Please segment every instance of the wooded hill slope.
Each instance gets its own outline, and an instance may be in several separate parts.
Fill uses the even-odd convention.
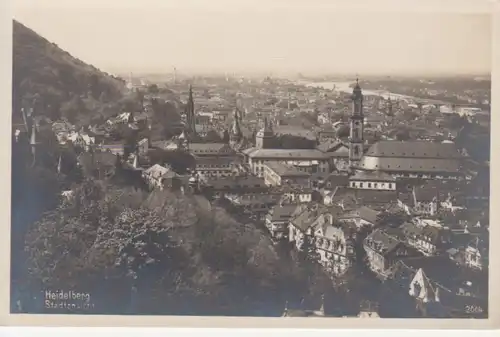
[[[30,104],[35,104],[36,114],[55,120],[64,117],[77,124],[84,124],[104,113],[106,115],[111,114],[112,104],[121,98],[124,92],[125,82],[121,79],[106,73],[80,60],[39,35],[19,22],[14,20],[13,25],[13,123],[20,121],[21,116],[20,111],[21,107],[30,108]],[[38,97],[36,103],[32,103],[35,95]]]

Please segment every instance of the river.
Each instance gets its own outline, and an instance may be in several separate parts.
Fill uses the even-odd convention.
[[[313,87],[326,89],[349,93],[352,92],[352,87],[349,87],[354,83],[344,81],[318,82],[298,81],[297,84],[302,85],[309,87]],[[363,89],[363,95],[372,95],[382,97],[385,99],[391,98],[391,99],[407,101],[408,102],[413,102],[417,101],[424,102],[431,102],[438,103],[438,101],[434,100],[424,99],[412,96],[404,95],[395,93],[385,90],[369,90]],[[442,104],[446,103],[439,101]]]

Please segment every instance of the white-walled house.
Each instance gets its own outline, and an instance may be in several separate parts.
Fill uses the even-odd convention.
[[[349,187],[356,189],[367,189],[371,190],[392,191],[396,191],[396,180],[393,176],[380,172],[375,171],[371,172],[358,171],[354,176],[350,177],[349,182]]]

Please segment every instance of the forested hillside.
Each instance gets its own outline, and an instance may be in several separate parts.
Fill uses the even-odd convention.
[[[64,117],[77,124],[84,124],[103,113],[108,115],[113,109],[113,103],[119,100],[122,96],[125,83],[122,79],[115,77],[81,61],[39,35],[14,19],[13,24],[13,119],[14,123],[21,120],[20,109],[30,107],[36,94],[37,113],[54,120]]]

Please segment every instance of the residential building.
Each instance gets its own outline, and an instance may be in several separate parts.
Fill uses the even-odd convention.
[[[228,144],[222,143],[189,143],[189,152],[196,157],[234,157],[236,154],[234,150]]]
[[[402,231],[406,238],[407,245],[413,247],[422,253],[427,256],[432,256],[443,252],[448,248],[448,244],[450,241],[450,232],[440,227],[429,225],[425,225],[423,226],[411,223],[406,223],[401,226]]]
[[[112,143],[102,144],[98,146],[98,150],[99,149],[104,152],[110,152],[114,154],[114,155],[118,155],[123,156],[125,152],[126,147],[125,143],[121,142],[115,142],[117,143]]]
[[[271,186],[280,186],[285,185],[297,188],[308,188],[310,184],[309,177],[309,173],[303,171],[299,171],[296,167],[287,164],[283,164],[279,162],[269,161],[264,162],[264,178],[267,184]]]
[[[320,257],[319,261],[327,271],[337,276],[344,274],[351,265],[355,258],[355,250],[354,246],[356,238],[356,229],[351,226],[334,223],[333,215],[329,214],[319,216],[313,224],[314,231],[313,233],[315,246]]]
[[[388,191],[396,191],[396,178],[386,173],[380,172],[359,171],[349,178],[349,185],[351,188],[362,189]]]
[[[239,167],[239,163],[230,157],[195,157],[196,168],[196,172],[204,179],[212,177],[225,177],[236,176],[240,172]]]
[[[148,153],[149,147],[149,140],[146,138],[144,138],[138,142],[137,145],[137,150],[140,156],[141,155],[145,155]]]
[[[471,268],[480,270],[487,269],[488,267],[489,238],[489,235],[485,238],[476,237],[469,242],[465,249],[465,254],[464,258],[466,266]]]
[[[366,206],[362,206],[352,210],[345,212],[339,216],[338,221],[344,223],[349,224],[355,228],[360,229],[364,227],[368,227],[372,228],[376,225],[378,221],[378,217],[381,212],[370,208]]]
[[[258,194],[250,193],[246,194],[226,193],[225,198],[231,205],[233,211],[239,214],[246,214],[258,221],[265,221],[265,218],[270,209],[276,205],[279,200],[279,196],[272,194]]]
[[[174,188],[180,184],[179,176],[174,172],[172,171],[170,167],[166,167],[156,164],[151,167],[143,171],[142,174],[143,179],[145,180],[150,188],[157,188],[161,190],[165,188]]]
[[[288,225],[290,220],[294,213],[300,206],[297,204],[280,204],[271,208],[266,216],[266,226],[274,239],[280,240],[283,239],[288,240]]]
[[[381,229],[377,229],[367,236],[364,241],[364,248],[366,252],[368,260],[371,270],[383,278],[387,277],[391,267],[395,265],[401,258],[408,256],[409,252],[408,249],[402,241],[397,237],[388,233],[387,231]]]

